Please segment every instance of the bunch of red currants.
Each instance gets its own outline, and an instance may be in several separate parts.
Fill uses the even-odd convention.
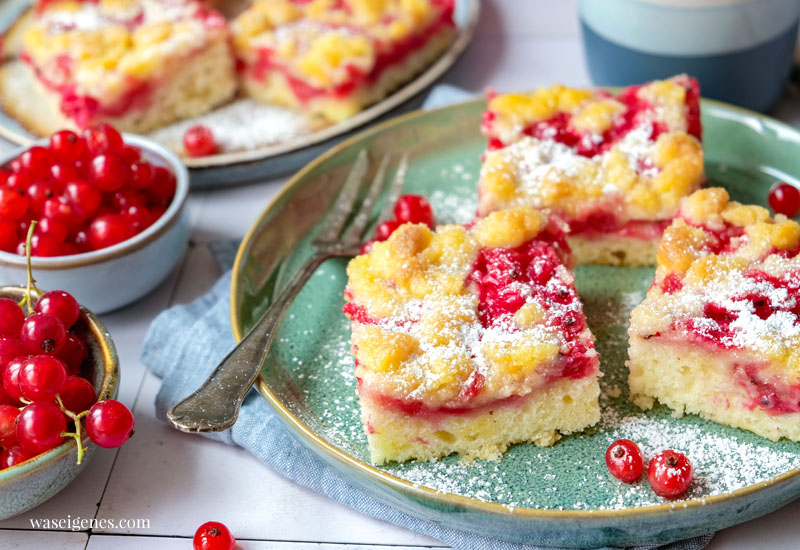
[[[8,298],[0,298],[0,371],[2,375],[0,400],[0,469],[8,468],[62,444],[66,437],[74,437],[78,443],[78,462],[82,457],[84,450],[81,435],[82,424],[91,440],[101,447],[112,448],[122,445],[131,435],[134,424],[133,414],[119,401],[109,400],[98,402],[93,385],[81,375],[89,355],[86,343],[80,337],[81,314],[78,302],[67,292],[57,290],[44,293],[33,308],[29,293],[22,302],[30,309],[27,317],[21,305]]]
[[[175,176],[165,167],[149,162],[138,147],[125,143],[120,133],[107,123],[87,129],[80,135],[66,129],[51,135],[48,147],[34,146],[24,151],[0,171],[0,250],[25,254],[25,239],[32,220],[39,220],[32,242],[32,256],[64,256],[105,248],[126,240],[143,231],[161,217],[172,200],[176,190]]]

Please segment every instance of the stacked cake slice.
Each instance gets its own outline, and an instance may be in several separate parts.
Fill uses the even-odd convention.
[[[373,462],[435,459],[456,452],[467,458],[498,458],[510,444],[527,441],[549,446],[563,434],[579,431],[599,421],[598,360],[569,269],[569,251],[558,223],[528,207],[495,212],[469,226],[442,226],[434,233],[422,225],[404,224],[385,242],[375,244],[369,253],[353,259],[348,267],[345,313],[350,317],[361,411]]]
[[[481,128],[489,140],[479,183],[479,215],[521,204],[549,210],[570,225],[569,241],[578,264],[653,265],[661,234],[676,212],[681,199],[700,187],[704,181],[702,148],[700,143],[699,90],[696,80],[683,76],[627,88],[615,96],[602,91],[581,90],[556,86],[527,94],[496,95],[490,98]]]

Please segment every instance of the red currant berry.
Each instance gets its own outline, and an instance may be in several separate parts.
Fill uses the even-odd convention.
[[[123,210],[123,212],[135,233],[139,233],[151,225],[155,220],[151,212],[144,205],[133,205]]]
[[[22,192],[26,192],[34,182],[27,173],[13,173],[8,179],[5,186],[9,188],[15,189]]]
[[[20,340],[29,352],[34,355],[42,354],[53,355],[57,354],[63,347],[66,337],[64,326],[60,319],[54,315],[47,313],[33,313],[26,320],[21,327]]]
[[[85,154],[86,150],[84,142],[74,132],[67,130],[62,130],[51,135],[49,142],[50,149],[56,158],[63,162],[70,163],[74,163],[78,160]]]
[[[89,226],[88,235],[88,239],[92,248],[96,250],[112,246],[128,239],[134,235],[131,225],[125,216],[117,214],[105,214],[94,219]]]
[[[209,521],[200,526],[193,537],[193,550],[233,550],[236,544],[236,540],[226,526],[219,522]]]
[[[429,202],[424,197],[417,195],[410,194],[400,196],[394,208],[394,212],[396,220],[401,223],[419,223],[427,225],[432,229],[434,225],[434,215],[433,210]]]
[[[22,219],[28,210],[29,202],[25,192],[15,188],[5,186],[0,188],[0,218],[7,220],[14,221]]]
[[[370,239],[363,244],[361,248],[360,253],[362,255],[368,254],[372,249],[373,245],[377,242],[378,242],[378,239]]]
[[[88,351],[84,342],[74,334],[67,333],[65,341],[61,350],[56,356],[66,364],[68,375],[77,375],[80,371],[84,362],[88,357]]]
[[[675,499],[682,495],[689,487],[693,478],[693,470],[690,462],[684,454],[671,450],[665,450],[653,457],[648,464],[647,473],[648,479],[653,490],[657,495],[667,499]]]
[[[59,359],[46,355],[37,355],[27,359],[23,364],[19,374],[19,389],[23,397],[29,401],[55,401],[55,397],[61,390],[67,376],[65,365]]]
[[[37,453],[32,453],[23,448],[21,445],[15,445],[3,450],[0,454],[0,470],[9,468],[34,457]]]
[[[132,188],[138,190],[146,190],[151,185],[153,178],[153,171],[151,165],[145,161],[136,161],[131,164],[129,168],[130,177],[129,178],[129,183]]]
[[[0,405],[0,446],[8,448],[16,443],[16,421],[20,412],[18,408],[8,404]]]
[[[62,188],[65,185],[71,181],[78,179],[78,173],[76,168],[72,165],[59,163],[51,164],[50,171],[50,177],[52,181]]]
[[[94,388],[89,381],[84,378],[77,376],[68,376],[63,385],[60,394],[64,407],[72,413],[77,414],[90,409],[96,400],[96,396]]]
[[[62,243],[49,236],[34,234],[31,240],[31,255],[37,257],[56,257],[64,254]],[[26,256],[26,243],[23,241],[17,245],[17,253],[22,256]]]
[[[16,434],[18,442],[27,450],[35,454],[40,454],[60,444],[64,439],[62,433],[66,431],[66,417],[56,404],[51,402],[41,401],[27,405],[21,412],[17,420]]]
[[[0,169],[0,185],[6,185],[7,182],[9,178],[12,174],[13,173],[7,170]]]
[[[27,194],[29,202],[29,212],[38,216],[42,213],[46,201],[55,197],[58,195],[58,186],[52,182],[46,181],[41,181],[32,184],[27,190]]]
[[[27,354],[25,347],[18,338],[6,336],[2,336],[0,339],[0,371],[12,360],[22,356],[26,356]]]
[[[126,163],[131,164],[140,161],[141,157],[141,150],[137,147],[129,144],[125,144],[120,152],[121,156]]]
[[[99,446],[106,448],[117,448],[126,442],[132,434],[134,426],[134,418],[130,410],[121,402],[114,400],[106,400],[94,404],[90,409],[85,421],[87,433],[92,441]]]
[[[218,151],[218,147],[212,132],[209,128],[203,125],[196,125],[187,129],[183,137],[183,142],[185,150],[188,156],[193,157],[199,157],[213,155]]]
[[[788,217],[794,217],[800,210],[800,190],[793,185],[783,182],[776,182],[770,189],[768,197],[768,202],[770,206],[775,213],[786,215]]]
[[[71,294],[61,290],[56,290],[47,292],[41,296],[35,307],[35,311],[41,313],[48,313],[57,317],[62,323],[65,329],[71,328],[77,321],[80,315],[80,307],[77,301]]]
[[[631,483],[640,477],[644,469],[644,465],[641,451],[637,445],[633,441],[626,439],[621,439],[612,443],[608,448],[605,455],[605,459],[608,470],[615,477],[626,483]]]
[[[21,307],[15,301],[8,298],[0,298],[0,336],[9,336],[15,338],[19,337],[21,327],[25,320],[25,314]]]
[[[150,186],[147,191],[149,196],[153,202],[167,204],[171,201],[176,191],[176,181],[174,175],[164,167],[156,165],[152,165],[152,181]]]
[[[17,227],[16,223],[9,220],[0,220],[0,250],[8,252],[15,252],[15,249],[18,238]]]
[[[93,158],[89,167],[90,180],[99,190],[110,192],[115,191],[123,187],[127,181],[129,176],[128,166],[125,162],[119,155],[112,153],[104,153]]]
[[[75,246],[80,250],[84,252],[91,251],[92,249],[88,237],[88,233],[86,229],[81,229],[76,232],[72,240]]]
[[[49,150],[40,146],[33,146],[22,153],[19,158],[22,166],[22,171],[26,172],[33,180],[43,180],[50,177],[50,168],[55,160]]]
[[[60,243],[64,242],[67,238],[68,234],[68,229],[66,225],[60,221],[49,218],[42,218],[37,225],[34,234],[48,238]]]
[[[80,180],[68,183],[65,187],[64,193],[68,200],[83,217],[87,218],[95,213],[100,207],[102,200],[102,195],[100,191],[89,183]]]
[[[116,192],[115,192],[111,199],[111,204],[117,211],[121,212],[131,206],[137,206],[145,204],[145,195],[130,188],[124,188]]]
[[[22,164],[18,156],[9,162],[9,168],[13,174],[21,173],[22,169]]]
[[[401,225],[399,222],[393,220],[391,221],[385,221],[377,226],[376,231],[375,239],[379,241],[383,241],[387,240],[396,229]]]
[[[4,389],[2,385],[0,383],[0,405],[11,405],[13,404],[11,398],[6,394]],[[1,447],[3,445],[1,444],[0,444]]]
[[[64,197],[55,197],[46,200],[42,210],[42,216],[57,220],[71,228],[78,226],[83,218],[82,213],[77,210],[77,208]]]
[[[20,402],[21,395],[19,385],[19,376],[22,366],[27,359],[27,356],[18,356],[17,358],[13,359],[5,366],[5,370],[3,372],[3,388],[7,396],[15,404]]]
[[[91,155],[96,155],[111,152],[115,153],[119,152],[123,149],[124,145],[123,139],[121,135],[115,128],[104,122],[93,127],[85,129],[82,134],[88,151]]]

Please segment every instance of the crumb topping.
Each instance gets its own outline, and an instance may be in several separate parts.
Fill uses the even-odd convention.
[[[524,205],[550,209],[568,220],[577,219],[593,210],[602,210],[613,214],[619,225],[631,220],[669,220],[676,212],[681,198],[699,187],[703,180],[703,155],[700,143],[685,133],[663,133],[654,141],[649,140],[650,130],[644,126],[629,133],[605,153],[590,158],[579,154],[571,147],[555,141],[525,137],[507,147],[486,153],[480,181],[482,214],[500,207]]]
[[[580,377],[596,370],[597,358],[570,272],[562,265],[563,235],[540,213],[527,207],[494,213],[469,228],[456,225],[442,226],[434,233],[421,225],[405,224],[385,242],[375,244],[369,254],[357,257],[349,263],[345,311],[352,320],[352,348],[357,360],[356,374],[362,381],[362,389],[397,399],[419,401],[429,408],[474,407],[495,400],[524,395],[562,376]]]
[[[573,231],[613,231],[632,221],[658,221],[672,219],[681,199],[701,187],[704,181],[703,154],[700,137],[697,83],[684,75],[629,88],[614,97],[600,90],[579,90],[557,86],[541,89],[529,94],[508,94],[491,97],[481,128],[490,141],[479,183],[480,200],[479,215],[512,206],[525,205],[548,209],[567,220]]]
[[[660,245],[656,278],[645,300],[632,314],[631,332],[642,336],[678,333],[694,341],[744,353],[742,361],[769,359],[774,374],[782,372],[796,380],[800,373],[800,360],[793,351],[800,346],[800,262],[800,225],[780,215],[771,218],[765,209],[755,205],[746,206],[730,200],[726,191],[720,188],[709,188],[697,192],[684,200],[678,217],[666,231]]]
[[[247,62],[263,64],[262,71],[269,66],[279,67],[317,88],[326,89],[342,85],[352,80],[354,74],[368,74],[380,64],[388,60],[387,55],[406,42],[410,42],[430,29],[442,24],[452,26],[452,4],[441,0],[313,0],[309,2],[294,2],[290,0],[257,0],[234,20],[232,27],[237,54]]]
[[[48,4],[38,12],[23,38],[23,59],[32,64],[51,89],[59,89],[72,96],[86,95],[102,98],[111,103],[145,80],[157,77],[179,59],[215,41],[227,40],[228,32],[224,19],[195,0],[103,0],[99,2],[63,1]]]

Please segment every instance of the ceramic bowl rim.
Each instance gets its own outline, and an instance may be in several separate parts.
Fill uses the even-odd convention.
[[[97,316],[85,307],[81,305],[81,314],[98,343],[103,362],[103,378],[97,398],[98,401],[114,398],[117,393],[119,381],[119,357],[114,343],[107,329]],[[73,438],[69,438],[56,447],[9,468],[0,470],[0,491],[4,485],[15,481],[20,478],[50,466],[70,453],[75,449],[76,444]],[[7,297],[11,295],[19,296],[25,291],[25,287],[19,286],[1,286],[0,291],[0,296]],[[84,434],[83,441],[87,441],[88,437]]]
[[[159,219],[143,231],[124,241],[103,249],[68,256],[46,257],[31,257],[31,263],[34,270],[58,270],[84,267],[109,261],[132,253],[150,244],[161,236],[177,222],[185,205],[189,191],[189,171],[178,156],[163,146],[147,138],[134,134],[122,133],[124,141],[140,148],[144,152],[165,163],[167,168],[173,173],[176,179],[176,192],[169,206]],[[26,268],[26,257],[0,250],[0,266]],[[47,146],[50,138],[42,138],[34,141],[28,145],[16,148],[8,153],[0,156],[0,166],[4,165],[24,151],[35,145]]]

